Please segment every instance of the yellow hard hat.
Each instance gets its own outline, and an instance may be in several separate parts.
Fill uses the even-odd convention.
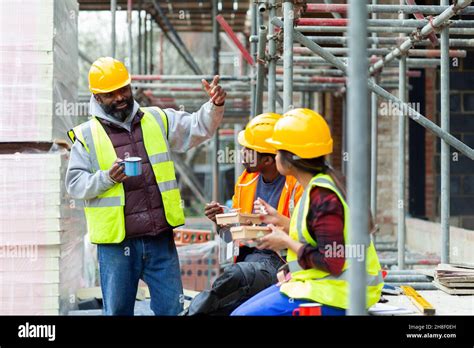
[[[281,115],[274,113],[264,113],[253,118],[247,125],[245,129],[238,134],[238,141],[240,145],[254,150],[260,153],[267,153],[276,154],[276,149],[267,143],[266,140],[272,135],[274,127],[278,120],[282,118]]]
[[[111,57],[101,57],[94,62],[91,67],[89,73],[89,89],[94,94],[111,92],[130,84],[131,80],[131,76],[123,63]]]
[[[275,125],[273,135],[266,141],[278,150],[286,150],[301,158],[317,158],[332,153],[333,149],[333,141],[328,124],[322,116],[313,110],[300,108],[291,110],[284,114],[282,118]]]

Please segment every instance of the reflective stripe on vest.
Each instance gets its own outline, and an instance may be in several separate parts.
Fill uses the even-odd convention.
[[[383,277],[381,269],[380,272],[376,275],[372,275],[368,274],[367,276],[367,280],[366,285],[369,286],[375,286],[382,282],[383,282]],[[344,270],[339,276],[328,275],[321,279],[343,280],[348,281],[348,270]],[[296,272],[301,271],[303,270],[296,259],[293,261],[289,262],[288,265],[290,272]]]
[[[287,258],[292,277],[290,281],[281,285],[280,291],[291,298],[310,300],[339,308],[348,308],[349,286],[347,269],[349,264],[347,256],[340,276],[333,276],[328,272],[315,268],[304,270],[298,265],[296,253],[289,249]],[[290,238],[317,248],[317,243],[309,233],[306,218],[310,208],[310,193],[314,186],[322,187],[330,190],[337,195],[344,208],[344,240],[349,241],[349,208],[330,176],[323,174],[319,174],[310,181],[296,207],[296,212],[292,217],[290,223]],[[379,301],[383,284],[381,269],[373,243],[364,249],[365,254],[367,273],[367,304],[368,308]]]
[[[167,141],[167,125],[166,116],[161,109],[143,108],[144,115],[141,122],[144,146],[149,158],[162,198],[166,220],[173,227],[184,225],[184,213],[173,164],[169,151],[169,145]],[[107,243],[120,243],[125,237],[125,219],[123,207],[125,203],[125,192],[122,183],[118,183],[104,193],[93,199],[85,200],[84,206],[91,242],[98,244]],[[117,157],[114,147],[104,128],[96,118],[92,119],[76,127],[67,134],[74,141],[76,137],[84,145],[90,156],[93,171],[108,170],[113,164]]]

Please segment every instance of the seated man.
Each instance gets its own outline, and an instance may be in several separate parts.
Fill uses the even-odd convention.
[[[266,214],[262,216],[262,222],[281,226],[283,230],[288,229],[290,214],[303,190],[294,177],[280,175],[276,167],[275,158],[276,151],[265,141],[272,135],[274,125],[282,116],[272,113],[266,113],[253,118],[243,132],[239,133],[238,141],[243,147],[243,162],[245,169],[235,186],[235,190],[233,198],[233,207],[243,213],[251,213],[256,208],[264,210]],[[277,282],[277,271],[285,262],[278,253],[270,250],[262,250],[252,247],[241,245],[235,264],[228,266],[213,284],[211,290],[201,292],[192,302],[188,310],[187,315],[205,314],[212,315],[228,315],[243,302],[267,287]],[[211,220],[216,222],[215,215],[225,212],[219,202],[212,202],[206,205],[205,214]]]

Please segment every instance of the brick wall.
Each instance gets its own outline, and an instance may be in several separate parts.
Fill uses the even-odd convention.
[[[466,58],[459,60],[459,67],[451,67],[451,83],[450,104],[451,115],[450,130],[453,135],[471,147],[474,147],[474,50],[469,50]],[[474,229],[474,185],[474,162],[463,155],[457,153],[455,149],[451,148],[451,197],[450,201],[451,207],[452,225],[469,229]],[[436,180],[435,193],[436,213],[439,217],[440,205],[440,140],[436,139],[435,165],[435,172]],[[437,93],[437,119],[439,125],[440,115],[439,72],[438,70],[436,83]]]

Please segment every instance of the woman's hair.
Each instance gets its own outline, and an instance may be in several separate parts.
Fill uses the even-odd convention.
[[[299,169],[305,171],[314,175],[321,174],[325,174],[330,175],[339,191],[342,195],[345,200],[347,198],[346,191],[345,177],[340,173],[329,165],[326,161],[324,156],[316,158],[308,159],[303,159],[298,157],[287,151],[283,150],[279,150],[281,155],[282,160],[286,164],[290,164]],[[369,225],[369,231],[371,234],[376,232],[378,228],[376,225],[370,210],[368,211],[369,219],[368,217]]]
[[[337,171],[328,164],[324,156],[319,157],[315,158],[307,159],[300,158],[287,151],[283,150],[279,150],[284,163],[289,164],[300,170],[307,172],[313,175],[322,174],[326,174],[331,176],[342,195],[346,199],[346,191],[345,178]]]

